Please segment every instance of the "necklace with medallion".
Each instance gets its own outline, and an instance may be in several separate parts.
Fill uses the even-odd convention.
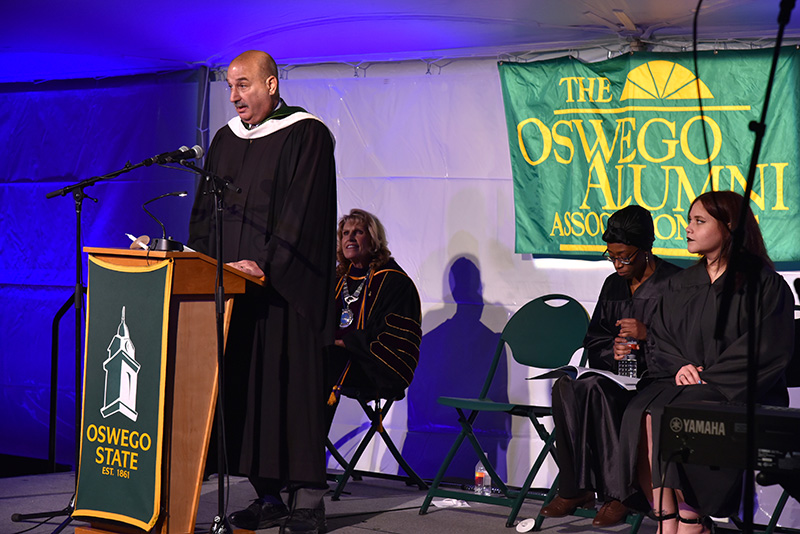
[[[369,271],[351,296],[350,294],[347,279],[345,278],[342,289],[342,293],[344,305],[340,318],[339,328],[344,329],[351,325],[354,319],[354,312],[350,309],[350,305],[358,300],[367,280],[369,277]]]

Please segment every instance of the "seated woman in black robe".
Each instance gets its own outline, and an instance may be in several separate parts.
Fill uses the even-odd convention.
[[[647,373],[639,382],[639,392],[627,407],[623,420],[621,450],[628,463],[623,466],[631,507],[641,491],[653,508],[664,533],[695,534],[710,528],[706,516],[724,517],[737,513],[741,501],[742,471],[737,469],[713,469],[707,466],[669,463],[661,489],[663,464],[659,448],[659,433],[664,406],[671,403],[705,400],[726,403],[743,403],[746,399],[748,324],[749,313],[746,291],[753,288],[758,360],[756,402],[764,404],[789,405],[784,373],[793,353],[793,296],[786,282],[772,267],[755,217],[748,206],[745,215],[745,238],[735,272],[730,267],[732,233],[740,219],[743,197],[730,191],[702,193],[691,205],[686,233],[688,251],[702,255],[698,263],[672,277],[651,326]],[[722,301],[722,292],[726,277],[736,277],[721,339],[715,339],[715,328]]]
[[[577,507],[595,507],[595,492],[603,505],[592,522],[595,527],[611,526],[625,520],[628,510],[620,501],[623,490],[619,475],[618,437],[623,411],[635,392],[626,390],[608,378],[596,375],[584,375],[581,379],[560,378],[554,383],[552,400],[559,471],[558,496],[540,511],[545,517],[560,517],[573,513]],[[642,207],[633,205],[616,212],[608,219],[607,228],[602,237],[607,244],[606,259],[612,262],[616,271],[605,280],[584,341],[590,367],[617,372],[617,362],[631,353],[631,346],[625,343],[625,338],[638,340],[640,348],[635,353],[639,375],[645,366],[645,342],[648,337],[648,327],[669,277],[681,269],[653,255],[654,229],[650,213]]]
[[[393,259],[388,248],[384,227],[374,215],[359,209],[354,209],[338,221],[337,238],[337,274],[339,278],[336,287],[337,310],[339,322],[334,345],[327,347],[325,357],[325,395],[328,400],[327,423],[329,431],[334,415],[342,387],[353,387],[372,398],[403,397],[405,389],[411,384],[418,363],[421,338],[421,304],[415,284]]]

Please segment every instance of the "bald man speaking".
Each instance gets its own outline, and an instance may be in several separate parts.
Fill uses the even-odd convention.
[[[230,471],[248,477],[259,497],[247,508],[229,515],[233,526],[254,531],[280,525],[282,534],[326,532],[323,496],[326,491],[322,347],[334,343],[333,291],[335,259],[336,191],[333,135],[321,120],[299,107],[288,106],[280,97],[277,63],[265,52],[248,50],[234,59],[227,70],[230,99],[238,114],[215,134],[208,153],[205,170],[232,181],[242,192],[225,191],[222,213],[222,261],[248,274],[266,278],[266,286],[236,297],[227,341],[224,368],[224,410]],[[216,248],[214,195],[207,180],[200,183],[191,215],[189,246],[214,257]],[[281,490],[288,489],[288,502],[282,502]]]

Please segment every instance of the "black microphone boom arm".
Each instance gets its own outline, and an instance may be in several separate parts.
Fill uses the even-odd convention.
[[[167,237],[164,224],[149,211],[146,207],[146,205],[154,201],[170,196],[186,197],[188,193],[185,191],[180,191],[178,192],[172,192],[164,194],[147,201],[142,205],[142,209],[159,224],[162,230],[162,239],[157,238],[152,241],[149,247],[151,250],[168,251],[182,251],[184,248],[184,244]]]

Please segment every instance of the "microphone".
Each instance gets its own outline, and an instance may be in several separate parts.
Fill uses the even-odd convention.
[[[191,149],[185,146],[180,147],[178,150],[157,155],[147,159],[142,163],[146,166],[149,166],[155,163],[160,164],[183,161],[181,160],[198,159],[203,157],[204,151],[202,147],[198,145],[194,145]]]
[[[157,200],[170,196],[186,197],[189,194],[185,191],[181,191],[177,192],[172,192],[161,195],[145,202],[142,206],[143,210],[155,220],[162,228],[162,239],[154,238],[149,246],[149,250],[168,251],[183,251],[184,247],[182,243],[174,240],[171,237],[167,238],[164,224],[149,211],[147,210],[146,205]],[[199,146],[194,147],[199,149]]]

